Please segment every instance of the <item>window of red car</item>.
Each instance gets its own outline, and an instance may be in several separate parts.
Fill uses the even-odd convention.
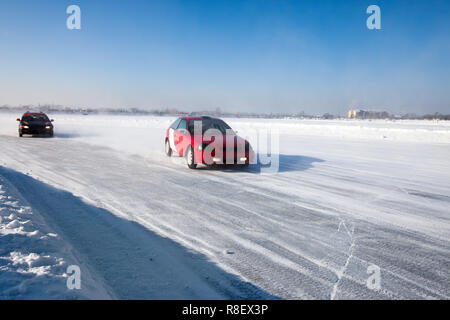
[[[182,118],[177,128],[178,131],[183,130],[181,129],[187,130],[187,120]]]
[[[178,125],[181,120],[181,118],[179,118],[169,127],[175,130],[177,129]]]

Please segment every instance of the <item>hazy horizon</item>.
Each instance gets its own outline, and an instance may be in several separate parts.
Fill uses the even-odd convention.
[[[385,110],[391,113],[450,113],[450,19],[450,1],[304,1],[127,1],[65,1],[52,0],[41,3],[33,1],[0,2],[0,65],[2,72],[0,79],[0,105],[26,105],[51,104],[85,108],[126,108],[155,109],[174,108],[184,111],[213,110],[219,108],[224,112],[304,112],[308,114],[345,114],[350,107]],[[381,7],[382,30],[369,30],[366,26],[366,8],[373,3]],[[68,30],[66,26],[66,9],[71,3],[81,7],[81,30]]]

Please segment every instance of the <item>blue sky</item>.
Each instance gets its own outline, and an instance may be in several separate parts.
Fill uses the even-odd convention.
[[[185,110],[213,109],[218,108],[229,111],[270,112],[345,113],[350,106],[387,110],[395,113],[410,112],[450,112],[450,1],[374,1],[321,0],[317,1],[279,1],[256,0],[252,1],[130,0],[48,1],[0,0],[0,105],[38,104],[49,103],[88,107],[102,107],[177,108]],[[66,25],[66,9],[71,3],[81,7],[81,30],[67,30]],[[376,3],[381,9],[381,30],[369,30],[366,26],[366,7]]]

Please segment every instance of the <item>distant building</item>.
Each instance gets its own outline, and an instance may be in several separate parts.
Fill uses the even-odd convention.
[[[351,119],[384,119],[389,118],[389,113],[385,111],[373,110],[350,109],[348,112],[348,118]]]
[[[348,112],[348,117],[349,119],[353,119],[357,117],[357,113],[360,111],[355,109],[350,109]]]

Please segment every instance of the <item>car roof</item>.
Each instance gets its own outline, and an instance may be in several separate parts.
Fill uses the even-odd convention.
[[[180,116],[182,117],[178,117],[182,119],[192,120],[209,119],[219,119],[217,118],[216,118],[208,116]]]
[[[24,113],[23,116],[46,116],[46,114],[44,113],[34,113],[26,112],[28,113]]]

